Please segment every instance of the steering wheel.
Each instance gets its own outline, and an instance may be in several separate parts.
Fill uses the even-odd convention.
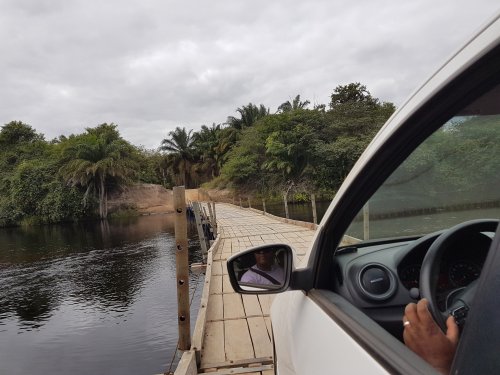
[[[463,326],[472,302],[477,286],[477,280],[472,282],[467,286],[456,293],[446,311],[441,311],[438,306],[436,297],[436,293],[439,275],[439,270],[442,258],[446,251],[461,238],[466,238],[473,233],[488,232],[496,232],[499,220],[487,219],[464,222],[449,229],[442,233],[431,245],[422,263],[420,274],[420,295],[428,300],[428,307],[434,319],[443,331],[446,332],[446,321],[449,315],[453,316],[459,327]]]

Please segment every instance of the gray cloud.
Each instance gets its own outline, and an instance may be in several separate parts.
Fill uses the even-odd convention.
[[[141,2],[82,0],[44,0],[22,1],[2,1],[0,8],[0,36],[3,48],[0,68],[0,124],[15,120],[25,121],[50,138],[63,134],[77,133],[103,122],[116,122],[123,137],[135,144],[154,149],[175,125],[198,129],[203,124],[219,123],[235,113],[236,108],[249,103],[264,104],[274,111],[279,104],[298,94],[314,103],[326,103],[336,85],[357,81],[366,85],[373,95],[398,105],[484,22],[499,9],[496,0],[473,2],[458,0],[406,2],[396,1],[336,1],[326,0],[311,2],[291,1],[191,1],[153,0]]]

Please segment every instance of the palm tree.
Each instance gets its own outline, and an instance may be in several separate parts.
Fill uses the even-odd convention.
[[[277,112],[280,113],[289,112],[293,110],[302,109],[306,109],[306,107],[310,104],[310,100],[303,101],[305,102],[300,101],[300,95],[297,95],[293,100],[292,102],[288,101],[285,102],[281,104],[278,108]]]
[[[169,157],[175,170],[183,176],[183,183],[186,187],[188,186],[192,163],[194,159],[194,150],[193,145],[194,139],[191,137],[192,129],[188,133],[185,128],[176,127],[175,130],[168,133],[169,139],[163,139],[159,148],[160,150],[165,151],[170,155]]]
[[[239,130],[243,129],[243,128],[252,126],[256,121],[265,116],[269,115],[269,110],[262,104],[258,107],[250,102],[248,105],[241,108],[237,108],[236,110],[240,115],[241,118],[236,118],[230,115],[227,120],[227,124]]]
[[[219,174],[217,162],[218,155],[217,154],[217,148],[219,141],[219,134],[222,130],[220,124],[216,125],[215,122],[210,128],[205,125],[202,125],[201,130],[193,134],[193,145],[198,155],[199,153],[201,160],[201,170],[206,174],[210,171],[210,177],[213,178]]]
[[[227,127],[222,129],[217,135],[217,144],[214,151],[218,170],[219,172],[226,160],[226,155],[233,147],[239,139],[240,132],[236,129],[232,127]]]
[[[107,216],[107,196],[111,180],[120,185],[130,183],[137,173],[138,165],[135,159],[135,149],[127,142],[121,138],[114,124],[102,124],[95,128],[86,128],[87,133],[72,137],[67,140],[68,144],[63,150],[63,156],[65,163],[60,170],[63,179],[71,186],[81,186],[85,188],[84,201],[85,205],[90,194],[96,194],[99,202],[99,217],[104,220]]]

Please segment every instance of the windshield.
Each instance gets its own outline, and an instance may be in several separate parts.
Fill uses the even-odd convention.
[[[357,239],[371,239],[425,234],[440,230],[468,220],[500,217],[500,91],[497,87],[463,110],[444,124],[424,142],[402,163],[376,192],[355,219],[346,234]]]

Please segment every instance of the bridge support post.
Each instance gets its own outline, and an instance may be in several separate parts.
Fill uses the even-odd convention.
[[[289,213],[287,199],[288,192],[285,192],[283,195],[284,204],[285,210],[285,215],[286,219],[289,219]]]
[[[364,205],[363,210],[363,224],[364,240],[368,240],[370,238],[369,223],[369,202],[368,202]]]
[[[178,319],[179,337],[178,346],[180,350],[189,350],[191,345],[190,330],[189,286],[188,242],[187,237],[187,222],[186,213],[185,190],[184,186],[173,187],[174,206],[175,212],[175,227],[176,249],[176,266],[177,288],[178,312]]]
[[[311,202],[312,206],[313,222],[315,224],[317,224],[317,212],[316,207],[315,194],[311,194]]]

